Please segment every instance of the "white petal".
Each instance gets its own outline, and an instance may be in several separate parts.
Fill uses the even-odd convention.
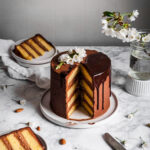
[[[136,17],[137,18],[139,14],[138,10],[133,10],[133,13],[132,13],[134,17]]]
[[[20,105],[25,105],[26,104],[26,100],[22,99],[24,100],[21,100],[19,101]]]
[[[135,16],[130,16],[129,20],[132,22],[136,20]]]

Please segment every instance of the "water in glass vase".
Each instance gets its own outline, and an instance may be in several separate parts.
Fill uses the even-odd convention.
[[[130,68],[129,75],[134,78],[140,80],[150,80],[150,50],[149,48],[145,49],[141,48],[143,49],[132,49],[130,57]]]

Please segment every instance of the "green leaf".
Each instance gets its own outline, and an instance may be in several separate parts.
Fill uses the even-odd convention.
[[[114,16],[114,12],[105,11],[104,13],[103,11],[103,16],[106,17],[104,16],[113,17]]]
[[[61,63],[56,66],[56,70],[61,68],[61,66],[65,63],[63,62],[59,62]]]

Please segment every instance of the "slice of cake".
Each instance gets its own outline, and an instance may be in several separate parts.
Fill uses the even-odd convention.
[[[107,111],[110,105],[111,82],[111,62],[109,58],[104,54],[100,52],[94,50],[90,50],[76,49],[68,52],[67,51],[59,54],[54,57],[51,62],[51,98],[50,96],[51,101],[50,105],[55,113],[60,116],[69,119],[71,115],[78,106],[82,106],[89,114],[92,119],[103,114]]]
[[[45,150],[44,146],[41,143],[37,137],[31,129],[32,128],[27,127],[25,128],[23,128],[9,133],[4,135],[0,136],[0,150]]]
[[[34,59],[40,57],[38,56],[43,56],[46,51],[48,51],[52,50],[53,46],[41,35],[40,34],[36,34],[35,36],[31,38],[26,40],[20,44],[18,45],[16,45],[15,50],[14,49],[15,54],[27,60],[32,60],[34,57]]]

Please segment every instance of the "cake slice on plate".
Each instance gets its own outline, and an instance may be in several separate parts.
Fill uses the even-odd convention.
[[[30,127],[26,127],[15,131],[13,131],[7,134],[0,136],[0,150],[45,150],[45,148],[39,140],[37,136],[35,134],[31,129]]]
[[[38,34],[35,35],[35,36],[24,41],[18,45],[15,46],[15,51],[14,49],[15,54],[27,60],[32,60],[34,57],[34,59],[44,55],[46,51],[51,51],[53,47],[42,35]]]

